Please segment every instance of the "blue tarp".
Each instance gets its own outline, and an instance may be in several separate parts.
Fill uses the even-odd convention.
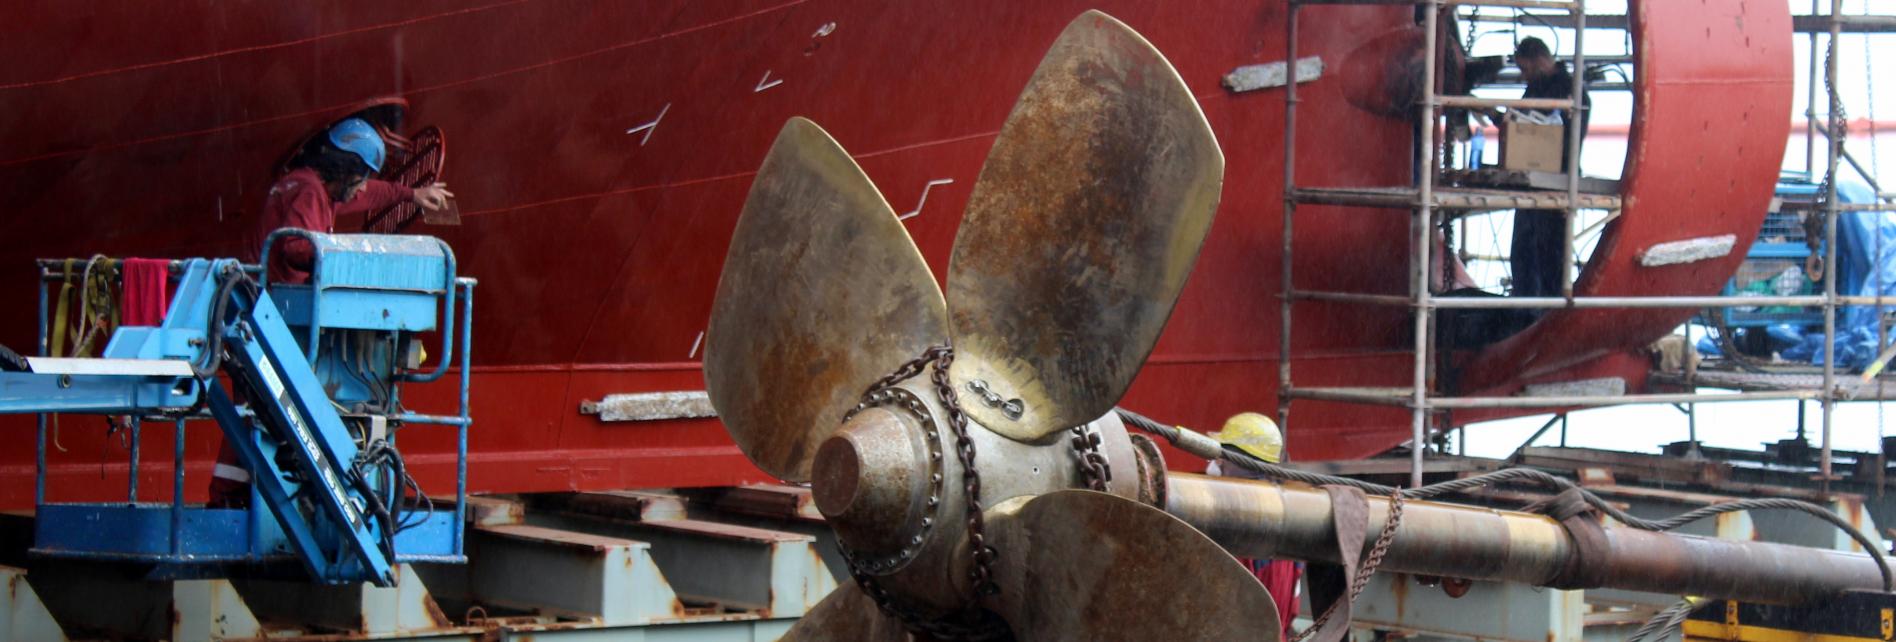
[[[1859,296],[1896,295],[1896,212],[1844,212],[1838,218],[1838,294]],[[1860,369],[1867,366],[1880,351],[1877,345],[1879,310],[1876,306],[1846,306],[1840,308],[1837,319],[1835,352],[1838,366],[1847,369]],[[1780,355],[1783,359],[1823,365],[1823,327],[1775,326],[1769,329],[1774,344],[1782,345]],[[1874,194],[1860,183],[1842,182],[1838,186],[1839,200],[1846,203],[1873,202]],[[1886,305],[1884,311],[1896,309]]]

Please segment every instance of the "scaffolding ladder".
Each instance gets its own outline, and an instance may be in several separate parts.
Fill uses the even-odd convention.
[[[1305,187],[1296,185],[1297,68],[1287,65],[1284,154],[1278,417],[1288,436],[1293,399],[1405,407],[1411,409],[1410,484],[1422,486],[1423,460],[1436,412],[1464,408],[1557,409],[1647,403],[1690,404],[1708,401],[1791,399],[1819,401],[1823,407],[1821,476],[1830,480],[1833,403],[1862,395],[1840,389],[1834,362],[1837,308],[1841,305],[1885,305],[1884,297],[1840,296],[1836,290],[1836,217],[1839,212],[1891,209],[1883,204],[1846,205],[1838,203],[1835,182],[1844,137],[1832,135],[1843,127],[1835,83],[1837,38],[1846,25],[1853,31],[1878,32],[1896,30],[1896,20],[1888,16],[1841,16],[1841,0],[1830,0],[1830,14],[1817,16],[1818,0],[1812,0],[1812,16],[1798,16],[1797,31],[1809,32],[1814,80],[1818,30],[1830,33],[1826,78],[1830,104],[1827,128],[1818,129],[1814,107],[1816,91],[1812,81],[1810,123],[1828,138],[1826,185],[1813,209],[1824,217],[1824,294],[1818,295],[1759,297],[1683,296],[1575,296],[1575,221],[1579,209],[1604,209],[1617,216],[1619,197],[1583,193],[1579,158],[1582,127],[1568,128],[1564,156],[1565,191],[1483,190],[1437,187],[1443,155],[1435,139],[1444,109],[1465,108],[1558,109],[1571,122],[1585,113],[1587,15],[1584,0],[1288,0],[1286,60],[1298,60],[1298,16],[1303,5],[1399,4],[1420,6],[1426,63],[1418,108],[1417,174],[1409,187]],[[1782,381],[1729,395],[1666,394],[1486,396],[1448,396],[1434,390],[1436,311],[1441,309],[1510,308],[1536,309],[1692,307],[1713,308],[1759,305],[1822,306],[1825,332],[1825,364],[1818,388]],[[1438,84],[1442,45],[1439,30],[1442,11],[1465,5],[1566,11],[1531,14],[1544,25],[1573,29],[1572,92],[1569,99],[1504,99],[1441,94]],[[1431,295],[1430,271],[1434,231],[1448,215],[1511,207],[1561,210],[1565,223],[1560,297],[1440,298]],[[1412,375],[1410,387],[1294,387],[1292,377],[1292,308],[1298,300],[1409,307],[1413,321]],[[1298,205],[1331,205],[1406,210],[1411,213],[1407,296],[1297,289],[1293,273],[1295,215]],[[1605,27],[1627,29],[1628,19]]]

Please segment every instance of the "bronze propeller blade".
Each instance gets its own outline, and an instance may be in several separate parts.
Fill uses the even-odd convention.
[[[957,352],[951,371],[963,395],[965,411],[988,428],[1025,442],[1097,418],[1120,399],[1156,342],[1199,251],[1219,199],[1224,165],[1220,149],[1192,94],[1165,58],[1139,34],[1104,13],[1089,10],[1071,23],[1052,46],[1015,105],[984,165],[954,246],[947,291],[952,307],[950,329]]]
[[[900,621],[883,613],[877,606],[854,582],[845,581],[803,616],[778,642],[856,641],[865,642],[901,642],[911,639]]]
[[[1281,633],[1276,607],[1270,595],[1251,572],[1198,530],[1154,507],[1112,495],[1084,490],[1069,490],[1007,501],[986,511],[988,527],[998,549],[997,580],[1003,588],[992,606],[1009,624],[1018,640],[1242,640],[1278,642]]]
[[[886,201],[846,151],[812,121],[795,117],[785,125],[756,176],[735,231],[718,288],[706,339],[704,369],[710,398],[739,447],[760,468],[785,480],[808,481],[812,455],[868,385],[946,337],[944,300],[921,255]]]

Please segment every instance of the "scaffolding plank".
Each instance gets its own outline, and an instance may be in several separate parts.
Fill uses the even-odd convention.
[[[1455,186],[1479,189],[1493,189],[1512,190],[1517,189],[1565,191],[1570,177],[1567,173],[1509,169],[1493,166],[1484,166],[1473,170],[1463,169],[1443,170],[1438,188],[1451,188]],[[1617,195],[1621,190],[1620,180],[1586,176],[1580,178],[1579,191],[1584,194]]]
[[[1503,107],[1513,110],[1570,110],[1574,108],[1574,102],[1570,99],[1536,98],[1498,98],[1464,95],[1444,95],[1436,97],[1436,104],[1443,107],[1481,109]]]
[[[1694,387],[1704,387],[1746,391],[1821,391],[1823,387],[1823,376],[1817,373],[1801,372],[1741,372],[1701,369],[1689,378],[1673,373],[1653,373],[1654,381]],[[1896,382],[1886,379],[1865,382],[1858,376],[1839,373],[1835,380],[1836,399],[1841,401],[1896,400]]]
[[[1840,212],[1870,212],[1896,210],[1896,204],[1886,203],[1837,203],[1836,210]],[[1780,204],[1779,211],[1788,212],[1821,212],[1830,209],[1825,204],[1814,202],[1792,202],[1788,201]]]

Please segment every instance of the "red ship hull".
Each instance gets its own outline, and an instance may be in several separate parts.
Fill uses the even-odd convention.
[[[963,206],[994,137],[1045,48],[1075,14],[1098,7],[1139,30],[1171,59],[1200,102],[1227,156],[1221,211],[1168,329],[1123,405],[1197,428],[1213,428],[1231,413],[1276,408],[1284,108],[1281,89],[1231,94],[1218,81],[1235,67],[1284,59],[1284,2],[1216,0],[1181,8],[1144,2],[605,2],[521,0],[476,5],[446,2],[297,5],[196,2],[75,8],[57,1],[18,7],[0,35],[0,298],[13,302],[0,317],[0,342],[27,351],[35,338],[33,258],[87,256],[240,256],[279,156],[311,130],[378,96],[406,98],[411,124],[439,126],[453,143],[445,172],[465,213],[462,226],[411,228],[448,239],[477,287],[470,481],[474,493],[732,484],[763,480],[712,419],[608,423],[578,412],[581,402],[614,393],[703,389],[698,357],[722,259],[752,175],[784,119],[804,115],[826,127],[858,160],[905,221],[941,279]],[[1657,242],[1728,233],[1749,240],[1763,217],[1790,118],[1791,51],[1786,7],[1635,3],[1638,107],[1625,178],[1626,214],[1608,230],[1577,291],[1620,294],[1713,294],[1742,256],[1746,240],[1728,257],[1656,272],[1635,265],[1637,251]],[[1340,63],[1379,34],[1412,23],[1409,7],[1319,7],[1302,11],[1299,55],[1323,58],[1326,75],[1300,86],[1298,182],[1318,186],[1394,186],[1410,182],[1410,124],[1349,106]],[[1689,310],[1555,314],[1524,335],[1471,358],[1471,378],[1496,391],[1518,386],[1524,374],[1552,380],[1608,375],[1643,383],[1645,363],[1624,351],[1677,326]],[[1311,302],[1296,306],[1295,372],[1299,386],[1408,386],[1408,311]],[[1409,222],[1398,212],[1309,206],[1298,213],[1296,268],[1300,288],[1404,293]],[[1292,458],[1356,458],[1379,452],[1408,439],[1407,410],[1299,402],[1288,437]],[[50,462],[52,501],[123,496],[126,448],[93,417],[64,417]],[[12,446],[0,454],[0,508],[31,506],[34,473],[31,417],[0,418]],[[452,487],[452,439],[416,429],[403,437],[411,468],[430,490]],[[189,436],[191,489],[203,489],[216,442],[207,424]],[[406,398],[418,411],[448,411],[451,389],[413,388]],[[171,430],[155,426],[144,434],[146,453],[170,453]],[[169,472],[147,465],[145,487],[166,489]]]

